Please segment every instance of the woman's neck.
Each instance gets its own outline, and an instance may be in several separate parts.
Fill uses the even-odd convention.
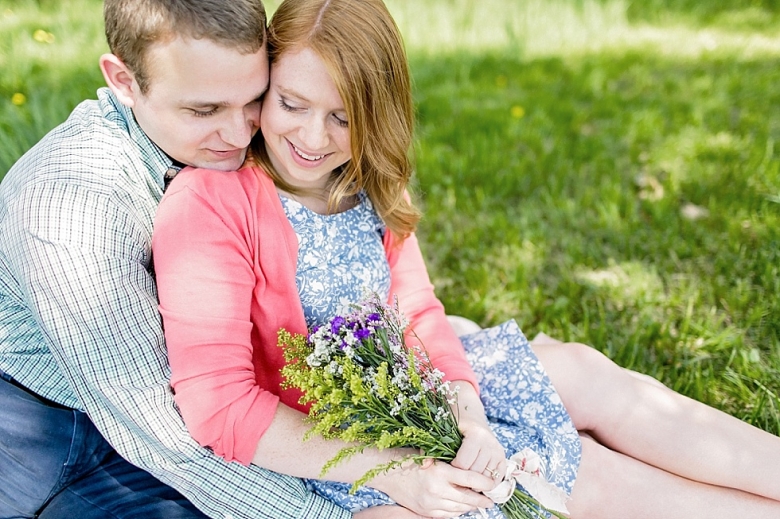
[[[294,194],[277,187],[276,188],[278,193],[283,196],[299,203],[315,213],[324,215],[341,213],[350,209],[356,206],[358,202],[358,197],[354,195],[343,197],[336,209],[332,211],[328,211],[328,201],[329,191],[315,192],[303,192]]]

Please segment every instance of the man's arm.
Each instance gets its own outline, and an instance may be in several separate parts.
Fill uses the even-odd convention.
[[[5,237],[10,262],[25,299],[45,337],[47,344],[78,400],[100,431],[122,456],[177,489],[210,516],[239,518],[350,517],[349,513],[307,491],[300,480],[260,469],[226,462],[192,441],[175,407],[168,383],[168,370],[153,279],[145,266],[149,264],[151,220],[154,200],[125,203],[114,195],[98,193],[88,187],[63,183],[41,184],[21,192],[9,209]]]

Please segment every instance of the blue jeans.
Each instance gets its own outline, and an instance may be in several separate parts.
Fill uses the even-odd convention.
[[[84,413],[48,401],[23,388],[0,370],[0,519],[34,518],[47,519],[173,519],[206,517],[176,491],[123,459],[104,439]]]

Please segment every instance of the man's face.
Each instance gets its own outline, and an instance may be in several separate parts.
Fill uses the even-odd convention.
[[[137,83],[133,82],[133,112],[138,123],[151,140],[172,158],[187,165],[224,171],[237,170],[243,163],[250,140],[259,127],[260,111],[260,99],[268,85],[269,69],[265,47],[254,54],[245,54],[204,39],[177,38],[171,41],[152,45],[147,55],[147,67],[150,86],[146,94],[141,93]]]

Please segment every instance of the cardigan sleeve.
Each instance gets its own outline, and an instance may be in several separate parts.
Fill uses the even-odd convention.
[[[478,383],[471,367],[466,358],[462,344],[447,320],[443,305],[435,295],[417,239],[413,233],[401,243],[388,231],[385,237],[385,248],[391,271],[390,298],[397,297],[400,309],[411,323],[407,335],[407,343],[420,342],[427,352],[433,365],[445,374],[445,380],[464,380],[470,382],[478,392]]]
[[[247,215],[252,213],[249,199],[240,182],[231,182],[229,177],[219,178],[219,195],[211,196],[209,188],[197,184],[198,178],[224,176],[221,172],[184,170],[170,187],[158,209],[153,237],[153,255],[172,377],[171,382],[180,411],[193,439],[228,460],[249,464],[260,438],[272,421],[280,398],[256,385],[252,353],[250,307],[256,280],[251,251],[252,223]]]

